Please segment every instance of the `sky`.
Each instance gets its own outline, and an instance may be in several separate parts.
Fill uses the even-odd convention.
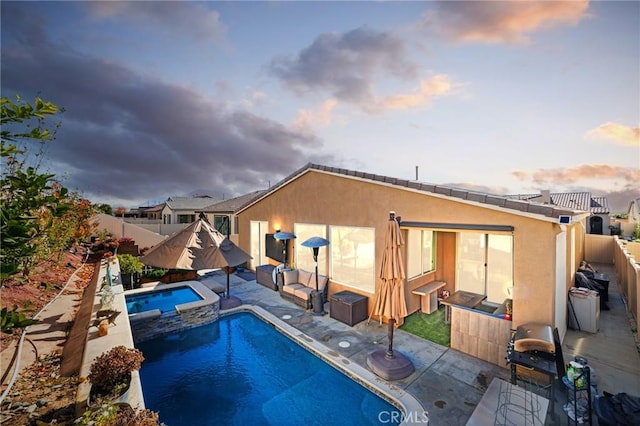
[[[583,191],[606,196],[613,212],[625,212],[631,200],[640,197],[640,1],[372,1],[98,2],[10,2],[1,1],[1,96],[33,101],[36,96],[64,108],[54,142],[47,144],[41,162],[67,187],[92,201],[130,208],[162,201],[169,197],[205,192],[219,200],[270,187],[309,162],[335,167],[498,194]]]

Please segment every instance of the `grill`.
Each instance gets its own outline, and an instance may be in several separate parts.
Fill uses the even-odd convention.
[[[555,347],[552,329],[550,326],[543,324],[529,323],[518,326],[514,338],[514,350],[520,352],[536,351],[551,354],[555,354]]]

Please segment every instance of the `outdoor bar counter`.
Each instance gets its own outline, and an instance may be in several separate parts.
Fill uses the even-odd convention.
[[[479,310],[473,309],[484,300],[486,296],[469,292],[459,291],[439,302],[445,305],[445,315],[451,323],[451,348],[505,368],[505,356],[510,338],[512,323],[500,316],[495,316]]]

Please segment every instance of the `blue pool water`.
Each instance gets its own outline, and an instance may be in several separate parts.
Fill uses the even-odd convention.
[[[390,424],[391,412],[399,413],[398,409],[306,350],[251,313],[244,312],[222,317],[211,324],[137,344],[145,357],[140,373],[146,408],[158,412],[161,421],[169,426],[196,425],[357,425]]]
[[[190,286],[183,286],[174,288],[136,294],[126,295],[125,297],[128,314],[144,312],[158,308],[161,312],[165,312],[174,310],[176,305],[197,301],[202,299]]]

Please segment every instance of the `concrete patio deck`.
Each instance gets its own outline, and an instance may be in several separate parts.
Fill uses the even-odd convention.
[[[431,425],[465,425],[494,377],[509,381],[510,374],[506,364],[502,367],[487,363],[449,348],[425,340],[397,329],[394,335],[394,349],[402,352],[412,360],[417,371],[405,379],[393,382],[395,386],[413,395],[428,412]],[[600,317],[600,331],[596,334],[569,330],[563,342],[563,350],[565,363],[578,355],[587,359],[596,376],[599,395],[604,391],[612,393],[624,392],[640,396],[640,355],[632,329],[637,326],[628,313],[620,293],[612,265],[593,265],[601,272],[609,273],[611,280],[609,291],[609,311],[602,311]],[[358,365],[366,368],[366,355],[373,351],[387,346],[387,327],[375,321],[364,321],[352,327],[333,319],[329,315],[316,316],[281,298],[278,293],[264,287],[251,280],[247,281],[235,274],[231,277],[231,294],[247,304],[259,306],[278,318],[288,315],[287,323]],[[71,313],[77,309],[82,296],[76,292],[66,291],[41,312],[42,328],[35,326],[29,327],[27,335],[31,343],[21,351],[19,369],[28,366],[35,358],[35,353],[44,354],[61,349],[66,339],[65,327]],[[560,385],[556,389],[555,412],[547,415],[545,425],[566,424],[567,420],[561,406],[567,401],[564,389]],[[13,347],[1,353],[3,365],[7,366]],[[214,279],[226,285],[226,276],[213,274]],[[349,347],[339,344],[344,341],[349,342]]]
[[[416,371],[405,379],[393,382],[397,386],[413,395],[428,412],[431,425],[465,425],[491,382],[495,377],[509,381],[510,371],[505,363],[504,368],[488,363],[446,347],[430,342],[398,329],[394,334],[394,350],[399,350],[410,358],[414,364]],[[599,395],[604,391],[612,393],[626,392],[633,395],[640,395],[640,355],[631,328],[636,326],[627,311],[620,293],[613,268],[608,265],[594,265],[597,269],[610,275],[609,302],[610,310],[600,312],[600,332],[593,334],[569,329],[563,343],[564,359],[566,363],[578,355],[587,359],[596,376]],[[387,346],[387,327],[375,321],[364,321],[352,327],[333,319],[328,315],[316,316],[281,298],[278,293],[236,276],[232,276],[231,293],[246,304],[257,305],[279,318],[290,316],[285,322],[357,364],[366,368],[366,355],[373,351]],[[562,407],[566,401],[566,393],[561,385],[556,385],[555,413],[548,412],[545,424],[550,425],[566,424],[567,419]],[[349,347],[342,347],[339,342],[350,342]],[[324,310],[328,312],[329,306],[328,302]]]

